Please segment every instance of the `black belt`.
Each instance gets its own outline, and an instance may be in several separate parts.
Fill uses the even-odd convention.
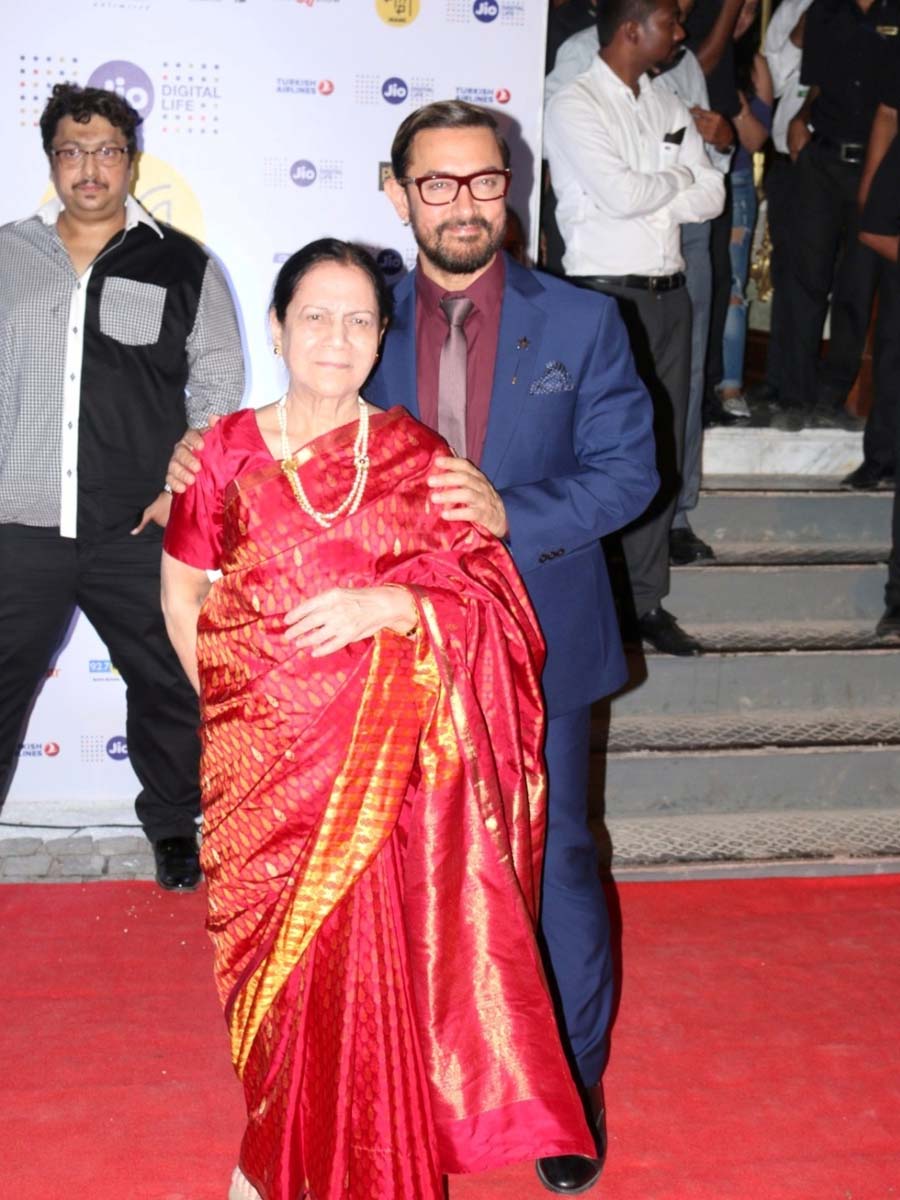
[[[864,160],[866,147],[864,143],[841,142],[830,138],[813,134],[813,140],[817,145],[837,154],[841,161],[854,165],[862,165]]]
[[[644,290],[655,292],[664,292],[679,289],[685,285],[686,278],[683,272],[663,276],[627,275],[619,276],[570,276],[571,281],[577,285],[601,291],[605,285]]]

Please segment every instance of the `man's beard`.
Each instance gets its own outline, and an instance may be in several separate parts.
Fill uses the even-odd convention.
[[[483,217],[473,217],[464,223],[482,228],[488,235],[486,241],[450,248],[443,241],[443,233],[459,221],[450,221],[440,224],[428,235],[430,240],[426,241],[426,236],[412,221],[412,228],[418,246],[423,255],[436,267],[449,274],[468,275],[480,270],[488,265],[497,252],[502,248],[505,236],[505,222],[496,232]]]

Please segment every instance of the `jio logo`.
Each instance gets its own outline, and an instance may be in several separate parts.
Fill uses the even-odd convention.
[[[499,4],[492,0],[475,0],[473,7],[473,15],[480,21],[484,23],[489,23],[494,21],[499,14]]]
[[[395,104],[401,103],[407,98],[409,91],[408,87],[404,80],[398,77],[391,77],[386,80],[382,86],[382,96],[388,103]]]
[[[119,736],[110,739],[106,745],[106,752],[110,758],[116,761],[122,761],[128,757],[128,748],[126,738]]]
[[[394,275],[400,272],[403,268],[403,260],[400,254],[396,251],[392,249],[383,249],[377,256],[377,262],[379,267],[388,275]]]
[[[145,119],[152,109],[154,100],[154,90],[152,82],[144,70],[132,62],[121,60],[113,60],[103,64],[93,71],[87,85],[116,93],[122,97]]]
[[[306,187],[314,183],[317,177],[317,171],[313,163],[307,160],[298,160],[292,166],[290,170],[291,179],[297,186]]]

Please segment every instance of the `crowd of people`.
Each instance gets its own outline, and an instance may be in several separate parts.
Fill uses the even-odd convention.
[[[758,0],[688,0],[661,5],[637,0],[557,0],[550,9],[544,155],[549,165],[542,222],[542,255],[546,268],[617,296],[629,327],[638,368],[655,401],[660,474],[671,481],[667,552],[673,565],[710,560],[714,552],[690,528],[689,514],[697,502],[704,426],[750,423],[793,431],[809,428],[864,429],[863,462],[840,482],[848,490],[891,486],[895,478],[900,388],[900,274],[889,241],[895,231],[888,217],[896,192],[888,150],[896,140],[900,87],[900,4],[886,0],[780,0],[763,34]],[[756,155],[762,155],[773,290],[765,379],[749,387],[745,375],[748,273],[757,215]],[[699,648],[664,609],[653,610],[634,592],[641,635],[660,650],[689,655]],[[674,336],[674,291],[686,292],[691,305],[681,304],[692,337],[689,381],[674,373],[668,353]],[[847,409],[874,318],[874,398],[866,421]],[[889,638],[900,634],[898,520],[895,510],[886,607],[876,632]],[[711,212],[697,205],[708,164],[721,175],[721,199]],[[828,353],[819,352],[828,314]],[[696,171],[698,135],[706,158]]]
[[[610,926],[587,809],[591,704],[625,684],[623,642],[600,538],[620,530],[641,637],[666,653],[697,654],[701,649],[664,607],[671,564],[710,556],[691,529],[703,420],[745,420],[746,280],[756,201],[750,158],[783,123],[784,76],[758,51],[752,0],[699,0],[689,15],[672,0],[604,0],[599,14],[573,0],[554,8],[559,44],[548,89],[545,144],[553,190],[545,245],[568,280],[530,269],[506,252],[510,151],[491,112],[457,100],[413,110],[396,130],[386,194],[418,245],[417,267],[391,291],[365,249],[327,236],[300,248],[278,272],[269,313],[273,350],[285,363],[285,394],[239,411],[244,373],[234,302],[215,259],[132,199],[139,115],[116,93],[57,83],[40,121],[55,197],[35,214],[0,228],[0,670],[0,794],[8,787],[29,705],[78,605],[106,641],[127,685],[129,752],[142,789],[136,804],[165,889],[192,890],[206,874],[216,977],[248,1116],[229,1200],[439,1200],[443,1175],[534,1157],[541,1182],[553,1194],[584,1194],[598,1181],[607,1149],[603,1076],[615,990]],[[871,255],[868,298],[881,286],[883,320],[900,230],[895,93],[878,91],[867,157],[829,106],[831,78],[806,52],[813,85],[787,126],[792,191],[803,173],[855,171],[867,201],[857,248],[849,203],[834,221],[833,321],[863,293],[847,260]],[[771,359],[772,414],[825,419],[848,360],[801,364],[782,341]],[[886,41],[853,0],[815,0],[783,39],[822,47],[834,20]],[[815,278],[796,223],[777,266],[797,289]],[[791,301],[792,339],[813,341],[807,301]],[[896,538],[885,628],[900,627]]]

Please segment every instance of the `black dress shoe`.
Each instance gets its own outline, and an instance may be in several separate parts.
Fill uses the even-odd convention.
[[[817,408],[812,410],[805,423],[807,428],[843,429],[847,431],[858,432],[865,428],[865,419],[851,413],[843,407],[835,408]]]
[[[605,1107],[603,1100],[602,1085],[597,1085],[591,1092],[590,1102],[597,1145],[597,1158],[572,1155],[550,1156],[536,1160],[536,1172],[541,1182],[549,1191],[563,1195],[577,1195],[585,1193],[595,1185],[602,1173],[607,1151],[607,1137]]]
[[[892,481],[895,475],[894,468],[890,466],[881,466],[864,459],[861,465],[842,479],[839,485],[841,489],[864,490],[872,490],[878,487],[882,481]]]
[[[156,880],[163,889],[172,891],[189,892],[196,890],[202,878],[196,837],[172,837],[153,842],[153,848],[156,865]]]
[[[806,410],[799,406],[790,406],[779,403],[772,403],[769,407],[769,427],[782,431],[791,432],[799,432],[804,426],[807,415]]]
[[[659,606],[638,618],[637,626],[642,640],[650,644],[659,652],[679,656],[696,656],[702,654],[702,647],[698,641],[687,634],[680,628],[674,616]]]
[[[672,528],[669,534],[669,560],[672,565],[687,565],[694,562],[714,560],[715,554],[711,547],[700,538],[689,528]]]
[[[900,604],[894,604],[888,606],[877,624],[875,632],[878,637],[894,639],[900,639]]]

